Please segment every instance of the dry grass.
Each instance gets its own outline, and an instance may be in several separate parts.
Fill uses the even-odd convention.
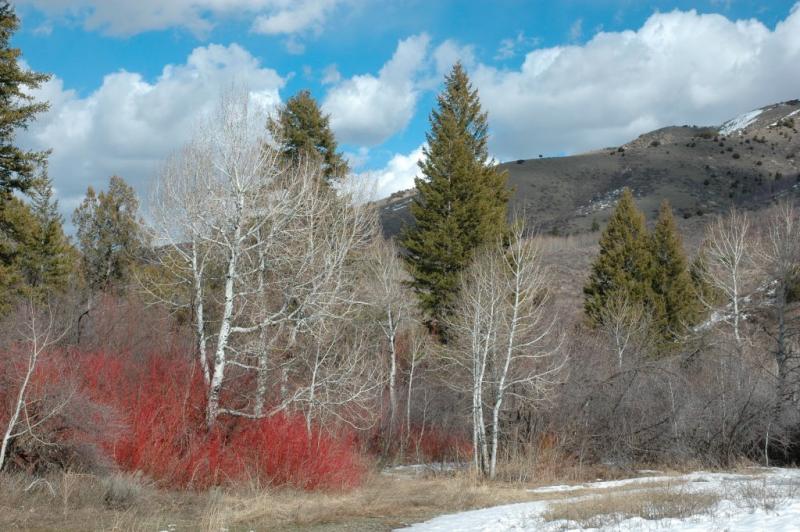
[[[690,492],[670,486],[662,487],[658,489],[641,489],[643,485],[638,485],[637,489],[623,490],[617,489],[612,492],[579,500],[551,504],[541,516],[547,521],[565,520],[583,527],[593,528],[611,525],[625,519],[637,517],[649,520],[656,520],[668,518],[683,518],[710,512],[720,499],[719,494]]]
[[[498,483],[486,483],[478,481],[467,473],[460,473],[451,477],[434,476],[428,478],[375,475],[361,488],[348,493],[333,494],[296,492],[285,490],[248,495],[232,493],[223,494],[214,509],[205,519],[224,522],[228,527],[256,527],[268,523],[275,529],[329,527],[342,523],[362,523],[365,529],[383,530],[426,519],[439,514],[533,499],[533,495],[521,488]]]
[[[682,493],[680,480],[654,480],[607,488],[584,487],[564,492],[533,493],[528,490],[536,485],[570,483],[627,477],[626,472],[595,467],[558,467],[542,462],[537,465],[518,462],[505,466],[508,477],[516,469],[519,475],[509,481],[484,482],[467,471],[416,476],[372,474],[361,488],[348,492],[308,492],[286,489],[263,489],[256,486],[241,486],[236,489],[210,490],[200,493],[159,490],[138,476],[116,474],[104,477],[67,473],[36,479],[23,475],[0,475],[0,529],[53,530],[270,530],[383,531],[426,520],[437,515],[509,503],[539,500],[554,501],[546,518],[592,523],[611,514],[649,518],[676,517],[705,511],[717,501],[716,496]],[[759,504],[779,496],[756,490],[757,486],[742,490],[739,497]],[[518,471],[528,469],[520,478]]]
[[[158,530],[181,529],[218,531],[224,528],[231,530],[278,530],[317,529],[334,530],[345,525],[351,530],[385,530],[426,519],[443,513],[533,499],[534,495],[519,487],[501,483],[487,483],[479,481],[466,472],[447,477],[402,477],[373,474],[360,489],[343,493],[305,492],[286,489],[267,490],[244,487],[234,490],[214,490],[198,493],[158,490],[135,476],[117,475],[102,478],[93,476],[65,473],[40,479],[22,475],[0,475],[0,530],[16,529],[37,530]]]
[[[800,492],[800,486],[795,481],[777,482],[768,482],[766,478],[735,482],[731,499],[750,511],[761,510],[768,512],[774,511],[781,506],[796,498]]]

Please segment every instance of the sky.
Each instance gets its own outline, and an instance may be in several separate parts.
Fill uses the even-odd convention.
[[[567,155],[624,143],[645,132],[668,125],[717,125],[743,112],[780,101],[800,98],[800,2],[777,0],[558,0],[386,0],[15,0],[22,26],[13,39],[27,67],[52,74],[52,79],[33,93],[52,107],[17,137],[23,147],[52,150],[49,170],[67,220],[89,186],[104,188],[110,175],[121,175],[145,198],[160,162],[190,139],[195,124],[232,85],[244,87],[270,110],[302,89],[309,89],[320,103],[354,171],[370,183],[378,197],[413,186],[431,112],[445,75],[457,60],[465,65],[489,118],[491,155],[498,161]]]

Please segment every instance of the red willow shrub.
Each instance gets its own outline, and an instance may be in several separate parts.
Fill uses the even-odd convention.
[[[358,454],[354,435],[345,433],[330,434],[316,427],[308,435],[304,417],[296,415],[278,415],[259,420],[224,418],[211,432],[205,429],[203,383],[199,369],[185,357],[177,353],[149,356],[137,361],[134,357],[99,352],[80,357],[86,393],[98,402],[112,406],[118,412],[123,429],[103,442],[103,447],[121,469],[132,471],[140,471],[166,486],[197,489],[243,481],[254,482],[261,485],[289,485],[304,489],[339,489],[353,487],[361,481],[365,468]]]
[[[112,427],[110,410],[89,400],[79,389],[80,378],[69,353],[59,349],[43,351],[39,356],[24,393],[24,407],[13,431],[17,435],[12,438],[8,452],[8,467],[37,474],[41,474],[53,469],[93,469],[109,465],[97,443],[101,435],[100,426],[105,434],[111,434]],[[24,343],[13,343],[0,351],[0,431],[5,432],[17,402],[23,381],[28,369],[31,346]]]
[[[468,461],[472,456],[472,442],[468,437],[457,431],[450,431],[434,427],[426,427],[412,426],[409,434],[404,427],[398,427],[396,435],[391,436],[391,440],[387,446],[385,433],[379,429],[372,433],[364,444],[369,453],[387,455],[426,463],[445,462],[459,462]],[[402,452],[406,456],[400,456]]]
[[[472,456],[472,443],[468,438],[455,433],[433,428],[426,428],[422,430],[418,427],[412,427],[411,432],[408,436],[408,451],[426,462],[455,462],[467,460]]]

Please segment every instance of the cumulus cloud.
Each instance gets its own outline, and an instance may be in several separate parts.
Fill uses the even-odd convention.
[[[146,31],[180,27],[199,34],[209,31],[218,17],[240,17],[244,15],[255,15],[252,27],[253,32],[274,35],[289,35],[307,31],[318,31],[340,0],[121,0],[20,0],[20,5],[30,5],[52,17],[66,17],[80,22],[89,30],[100,30],[112,35],[130,35]],[[297,50],[297,40],[291,40],[286,43]]]
[[[282,0],[273,2],[272,12],[257,17],[253,24],[253,32],[265,34],[291,34],[310,29],[319,29],[326,18],[336,5],[338,0]]]
[[[361,175],[374,189],[375,198],[384,198],[396,191],[408,189],[414,187],[414,179],[419,173],[418,163],[423,157],[424,144],[407,154],[395,154],[382,169],[362,173]]]
[[[280,102],[279,91],[285,80],[274,70],[262,67],[259,61],[238,45],[228,46],[212,45],[196,48],[183,64],[165,66],[158,78],[151,82],[136,73],[122,71],[106,75],[100,87],[85,98],[64,87],[62,80],[55,76],[34,94],[38,99],[50,101],[51,109],[32,123],[30,129],[19,134],[20,144],[36,149],[51,149],[50,170],[64,213],[70,213],[80,201],[88,185],[104,188],[110,175],[120,174],[142,194],[146,192],[149,181],[164,157],[187,141],[201,117],[213,109],[223,92],[230,89],[232,83],[249,89],[253,100],[270,109]]]
[[[719,124],[739,112],[800,96],[800,7],[799,3],[787,17],[772,30],[757,20],[732,21],[719,14],[702,15],[694,11],[653,14],[637,31],[599,33],[583,45],[537,49],[527,54],[519,70],[506,70],[483,64],[473,69],[472,76],[489,116],[492,135],[491,150],[505,160],[542,154],[572,153],[622,143],[642,133],[662,126],[688,124],[708,125]]]
[[[419,92],[415,82],[420,72],[424,68],[430,39],[427,35],[421,34],[400,41],[391,59],[384,64],[377,76],[370,74],[357,75],[337,83],[330,88],[322,104],[323,111],[331,115],[331,126],[341,142],[364,146],[373,146],[381,143],[406,126],[414,114]]]
[[[459,61],[468,69],[472,68],[476,63],[475,50],[473,45],[464,45],[454,40],[448,39],[437,46],[433,53],[433,57],[436,73],[439,84],[443,76],[449,72],[454,64]]]

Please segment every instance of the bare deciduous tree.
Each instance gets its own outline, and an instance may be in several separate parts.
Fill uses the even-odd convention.
[[[404,328],[413,325],[413,296],[405,286],[406,276],[398,249],[392,241],[376,240],[368,259],[371,282],[368,287],[368,296],[374,310],[374,318],[383,336],[388,356],[389,420],[389,439],[395,426],[398,410],[398,374],[399,368],[398,337]]]
[[[157,180],[153,200],[156,241],[164,246],[157,258],[171,276],[166,282],[150,282],[149,293],[169,303],[192,310],[198,357],[207,391],[207,425],[212,426],[220,414],[260,418],[294,406],[302,409],[310,423],[312,416],[330,413],[351,402],[366,401],[369,393],[377,387],[362,337],[344,334],[361,301],[356,298],[356,256],[367,247],[375,232],[375,217],[369,206],[351,201],[324,184],[318,165],[304,161],[288,167],[262,137],[264,117],[250,106],[247,96],[223,98],[219,111],[191,143],[167,162]],[[256,375],[253,393],[237,390],[238,400],[228,406],[220,404],[229,369]],[[270,382],[280,386],[280,396],[273,392]]]
[[[788,297],[791,284],[800,272],[800,226],[799,213],[791,201],[782,201],[769,212],[765,232],[757,249],[758,264],[765,277],[771,297],[768,319],[765,329],[771,340],[776,372],[776,402],[773,422],[780,422],[784,413],[792,404],[798,391],[799,378],[798,354],[793,343],[794,339],[800,335],[800,328],[791,317]]]
[[[609,341],[614,350],[620,370],[631,351],[641,352],[646,351],[650,341],[651,325],[652,317],[642,304],[632,302],[625,294],[617,293],[609,297],[606,304],[600,311],[601,317],[600,328]]]
[[[491,478],[495,478],[500,432],[500,415],[506,400],[511,396],[527,402],[543,399],[552,388],[566,360],[554,339],[556,335],[556,318],[548,312],[549,276],[541,261],[540,251],[536,242],[524,239],[524,228],[518,224],[507,248],[500,242],[477,256],[473,264],[462,276],[461,295],[449,324],[453,333],[453,341],[448,349],[453,360],[468,373],[472,391],[473,452],[476,468]]]
[[[69,395],[53,405],[48,405],[47,411],[41,412],[33,419],[28,411],[32,401],[28,394],[30,385],[42,356],[66,335],[66,330],[58,331],[49,305],[44,313],[35,306],[33,302],[28,302],[22,306],[18,313],[22,318],[22,325],[19,333],[21,340],[17,345],[16,350],[23,358],[21,366],[22,370],[17,388],[0,445],[0,471],[4,467],[9,446],[14,439],[25,434],[34,434],[34,429],[59,413],[69,401]]]
[[[717,217],[707,228],[704,246],[707,268],[704,273],[707,283],[718,293],[722,295],[726,308],[714,308],[720,321],[730,324],[736,344],[740,349],[743,340],[741,328],[744,314],[744,304],[750,288],[752,264],[752,241],[753,237],[750,219],[747,213],[732,209],[726,217]],[[711,308],[716,306],[711,302],[704,303]]]

